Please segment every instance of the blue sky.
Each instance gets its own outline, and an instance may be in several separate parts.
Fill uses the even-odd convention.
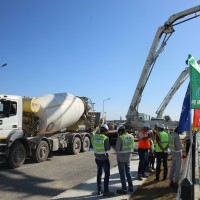
[[[141,73],[158,27],[163,25],[171,15],[200,4],[198,0],[184,0],[180,1],[166,0],[161,1],[157,0],[136,1],[132,0],[38,0],[31,1],[23,0],[14,1],[0,0],[0,25],[1,29],[0,40],[0,65],[7,63],[7,67],[0,69],[1,76],[0,81],[2,94],[11,94],[34,97],[50,93],[68,92],[78,96],[88,96],[95,104],[95,111],[102,112],[103,100],[110,98],[110,100],[104,102],[104,110],[109,120],[125,118]],[[139,106],[139,111],[155,117],[155,113],[164,98],[180,74],[187,67],[185,61],[190,53],[198,60],[200,59],[200,47],[199,43],[200,27],[200,17],[175,27],[175,32],[168,42],[163,53],[159,56],[143,93],[142,100]],[[170,102],[163,115],[169,115],[178,121],[183,101],[189,80],[186,80]]]

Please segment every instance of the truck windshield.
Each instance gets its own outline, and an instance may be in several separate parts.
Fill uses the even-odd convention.
[[[9,107],[9,111],[8,108],[8,102],[6,101],[1,101],[0,104],[0,118],[2,118],[16,115],[17,111],[17,102],[11,101],[11,103]]]

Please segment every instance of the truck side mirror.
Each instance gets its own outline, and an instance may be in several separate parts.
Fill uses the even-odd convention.
[[[4,104],[3,112],[5,116],[5,117],[9,117],[10,116],[11,102],[12,101],[5,101]]]

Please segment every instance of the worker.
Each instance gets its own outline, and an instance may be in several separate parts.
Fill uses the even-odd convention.
[[[185,141],[186,145],[186,155],[188,155],[191,143],[190,136],[190,131],[185,131],[186,133]]]
[[[176,132],[177,130],[176,128],[173,133],[172,131],[169,135],[169,148],[172,159],[172,165],[170,171],[169,180],[170,178],[170,187],[178,188],[178,183],[180,179],[181,170],[182,162],[182,145],[181,140],[178,133]]]
[[[159,181],[160,171],[162,160],[163,162],[163,168],[164,166],[163,175],[163,179],[161,180],[165,180],[167,179],[168,169],[167,163],[168,157],[168,134],[164,131],[165,127],[164,124],[158,124],[157,129],[158,127],[158,132],[156,138],[156,149],[155,147],[157,161],[156,172],[156,176],[155,181]]]
[[[165,132],[169,134],[170,132],[169,127],[168,129],[168,125],[167,127],[166,125]]]
[[[153,136],[154,150],[154,160],[152,164],[152,169],[155,170],[154,163],[155,165],[156,157],[156,150],[155,152],[156,145],[156,141],[157,131],[158,133],[157,127],[159,123],[157,123],[154,125],[153,132]]]
[[[156,135],[157,132],[157,128],[158,124],[159,123],[155,124],[153,129],[152,130],[154,135]]]
[[[150,148],[150,143],[149,139],[148,130],[151,128],[149,123],[145,122],[143,125],[143,126],[142,130],[139,131],[138,136],[138,153],[139,157],[138,174],[138,180],[143,180],[142,177],[147,178],[145,177],[149,177],[145,174],[146,168],[147,170],[148,158],[148,152]]]
[[[103,196],[113,196],[114,194],[114,193],[109,191],[109,186],[110,168],[110,164],[108,152],[110,150],[110,146],[108,137],[106,135],[109,129],[107,125],[106,124],[102,124],[100,128],[100,132],[95,134],[92,138],[92,143],[94,150],[95,156],[95,160],[97,167],[97,195],[99,195],[103,194]],[[104,192],[102,192],[101,184],[102,172],[104,169]]]
[[[148,159],[148,163],[147,172],[152,173],[152,170],[155,170],[154,166],[155,160],[154,149],[155,151],[154,140],[154,135],[152,130],[149,130],[148,132],[149,136],[150,146]]]
[[[127,178],[128,186],[128,190],[129,192],[133,192],[133,185],[132,178],[130,170],[130,164],[132,153],[134,149],[134,138],[132,134],[127,133],[125,128],[123,125],[119,125],[117,129],[119,137],[118,138],[116,144],[117,160],[119,173],[120,175],[120,180],[122,185],[122,189],[118,189],[117,192],[117,193],[122,194],[127,194],[127,187],[126,180]]]

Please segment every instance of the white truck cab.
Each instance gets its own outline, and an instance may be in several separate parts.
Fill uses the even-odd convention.
[[[10,133],[11,132],[14,130],[22,130],[22,97],[18,96],[10,95],[0,95],[0,139],[6,139]]]
[[[24,134],[22,128],[22,97],[13,95],[6,95],[2,94],[1,96],[0,94],[0,163],[8,162],[13,169],[24,162],[26,153],[25,152],[25,145]]]

